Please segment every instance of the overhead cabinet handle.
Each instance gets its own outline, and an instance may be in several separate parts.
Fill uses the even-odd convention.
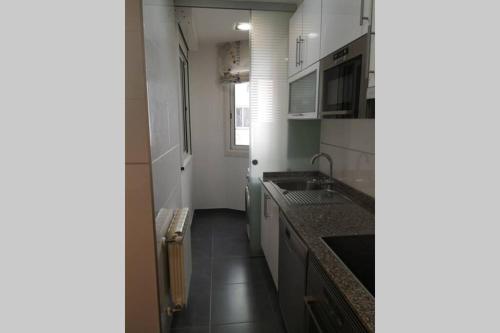
[[[296,52],[295,56],[296,64],[295,62],[296,68],[299,64],[299,51],[298,53],[299,45],[299,40],[300,39],[296,38]]]
[[[302,57],[302,43],[306,40],[302,39],[302,36],[299,36],[298,42],[299,44],[299,64],[300,66],[303,62]]]

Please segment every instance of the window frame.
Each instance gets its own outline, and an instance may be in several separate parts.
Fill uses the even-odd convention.
[[[182,133],[181,137],[182,141],[182,149],[183,159],[186,159],[192,155],[192,147],[191,126],[190,105],[190,101],[189,62],[187,57],[183,49],[182,45],[179,45],[179,58],[180,80],[181,89],[180,94],[181,119],[182,129]]]
[[[228,96],[226,99],[228,103],[227,111],[225,115],[226,125],[226,149],[225,156],[248,157],[249,155],[249,145],[235,145],[235,132],[236,134],[235,125],[235,83],[230,83],[227,88]]]

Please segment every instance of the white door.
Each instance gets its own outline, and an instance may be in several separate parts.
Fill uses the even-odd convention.
[[[265,172],[279,171],[286,170],[286,144],[285,140],[288,109],[288,86],[286,58],[287,54],[287,45],[289,13],[265,11],[252,11],[252,29],[250,35],[251,43],[251,63],[250,100],[251,121],[249,154],[250,158],[250,175],[251,181],[260,185],[259,177]]]
[[[302,7],[302,40],[300,52],[300,60],[302,60],[302,69],[305,69],[320,59],[321,25],[321,12],[322,0],[304,0]]]
[[[298,8],[289,21],[289,41],[288,48],[289,46],[288,65],[288,77],[300,71],[301,68],[298,54],[300,45],[299,44],[299,39],[302,32],[302,5],[298,7]]]
[[[368,31],[369,21],[363,17],[369,17],[370,5],[370,0],[323,0],[322,10],[321,47],[321,57],[324,57],[358,38]]]
[[[250,244],[252,252],[257,253],[261,247],[260,239],[261,215],[261,184],[260,179],[264,172],[280,171],[285,170],[287,165],[286,146],[288,103],[288,81],[287,77],[288,67],[287,62],[290,12],[256,11],[252,10],[251,21],[253,27],[250,31],[251,51],[250,106],[251,115],[250,126],[250,142],[249,151],[250,163],[248,180],[250,204],[247,210],[249,225]]]

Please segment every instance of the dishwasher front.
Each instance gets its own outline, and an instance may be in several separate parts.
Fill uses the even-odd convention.
[[[288,333],[300,333],[304,332],[304,312],[305,310],[304,301],[306,282],[307,248],[292,228],[282,213],[280,214],[279,257],[278,292],[280,309]]]

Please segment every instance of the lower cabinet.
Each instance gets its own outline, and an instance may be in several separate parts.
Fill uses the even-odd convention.
[[[261,246],[275,285],[278,289],[278,268],[279,246],[279,207],[263,186],[262,188],[261,217]]]

